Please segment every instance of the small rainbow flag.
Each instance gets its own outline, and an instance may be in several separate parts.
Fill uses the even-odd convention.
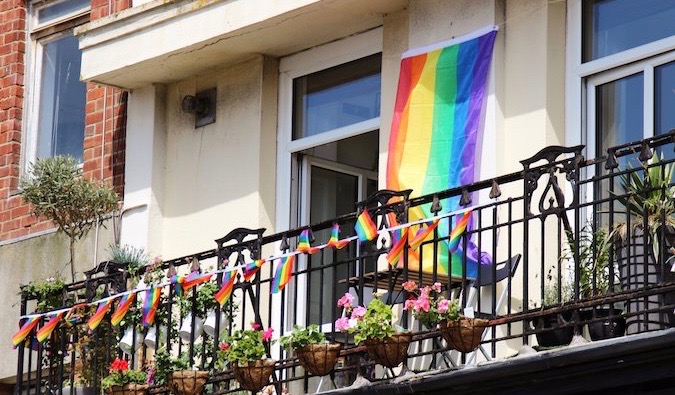
[[[387,254],[386,258],[389,263],[392,267],[397,267],[401,256],[404,250],[405,245],[408,237],[408,232],[406,228],[398,240],[392,239],[393,246]]]
[[[144,327],[151,326],[154,322],[155,314],[159,305],[161,292],[161,287],[157,287],[152,289],[146,290],[145,299],[143,307],[142,316],[142,322]]]
[[[22,343],[26,338],[32,331],[39,322],[39,317],[35,316],[27,319],[27,320],[21,327],[18,332],[13,335],[12,342],[15,348]]]
[[[222,286],[220,290],[214,295],[215,300],[222,306],[228,301],[233,291],[237,276],[236,275],[235,271],[228,271],[223,273],[222,280]]]
[[[114,312],[111,317],[111,322],[113,326],[116,326],[123,320],[135,298],[135,293],[130,293],[123,296],[120,300],[115,311]]]
[[[349,244],[349,240],[339,240],[339,234],[340,228],[338,223],[334,223],[332,226],[330,239],[326,245],[328,247],[339,249],[343,248]]]
[[[245,281],[250,281],[256,274],[264,263],[266,262],[265,259],[258,259],[260,260],[255,260],[252,262],[247,263],[243,270],[243,276]]]
[[[43,326],[39,329],[36,335],[38,342],[42,342],[47,339],[48,339],[51,334],[57,326],[64,313],[62,312],[56,315],[52,318]]]
[[[170,282],[175,288],[175,292],[178,297],[182,296],[183,291],[182,286],[182,284],[185,280],[185,276],[180,276],[176,274],[175,274],[170,278]]]
[[[194,271],[187,276],[182,282],[182,286],[183,292],[187,293],[189,290],[198,285],[206,282],[210,280],[213,276],[211,273],[203,274],[197,271]]]
[[[377,227],[365,208],[364,211],[358,216],[357,221],[355,225],[355,230],[357,234],[358,238],[360,242],[370,241],[377,237]]]
[[[449,239],[448,248],[451,253],[456,251],[459,246],[459,242],[466,229],[472,213],[472,210],[467,210],[463,215],[458,221],[453,229],[450,234]]]
[[[295,255],[292,255],[281,258],[281,261],[276,270],[272,285],[272,293],[277,293],[284,289],[287,283],[290,281],[293,270],[294,263],[295,259]]]
[[[414,238],[410,241],[409,245],[411,249],[416,250],[421,244],[437,227],[439,223],[439,219],[436,219],[429,225],[425,227],[420,227],[420,228]]]
[[[113,299],[108,300],[100,303],[99,304],[96,311],[90,318],[87,323],[90,330],[93,330],[97,328],[101,321],[112,305]]]
[[[82,314],[79,313],[79,310],[87,306],[87,303],[80,303],[76,305],[69,309],[64,318],[64,321],[68,327],[71,327],[78,324],[82,321]]]
[[[316,247],[311,247],[310,242],[310,229],[304,229],[301,233],[298,238],[298,245],[295,251],[301,252],[307,254],[313,254],[319,251],[321,249]]]

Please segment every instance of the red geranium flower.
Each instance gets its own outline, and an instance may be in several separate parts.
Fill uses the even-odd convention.
[[[116,358],[112,363],[110,367],[111,372],[112,371],[117,371],[121,372],[125,371],[129,369],[129,365],[128,361],[118,358]]]

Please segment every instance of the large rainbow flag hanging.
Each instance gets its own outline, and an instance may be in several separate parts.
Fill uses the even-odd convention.
[[[413,196],[420,196],[474,182],[477,139],[479,135],[494,42],[497,32],[494,27],[463,37],[420,50],[408,51],[402,60],[389,143],[389,152],[387,168],[387,188],[394,190],[413,189]],[[452,275],[462,275],[462,250],[449,254],[446,243],[440,243],[438,274],[448,274],[448,255],[452,256]],[[432,217],[429,204],[410,209],[409,220],[413,221]],[[443,213],[458,210],[459,197],[442,201]],[[471,259],[471,254],[467,254],[467,277],[475,276],[479,259]],[[449,229],[454,226],[444,219],[438,227],[440,237],[448,237]],[[430,258],[422,263],[422,269],[431,272],[433,262],[431,250],[423,255]],[[419,268],[418,254],[413,252],[409,259],[409,269]]]

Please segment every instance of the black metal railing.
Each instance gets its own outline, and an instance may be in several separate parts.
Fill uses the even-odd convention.
[[[353,236],[353,225],[358,215],[367,208],[382,230],[417,219],[421,210],[432,216],[445,216],[429,238],[413,252],[407,244],[396,269],[382,261],[391,246],[390,232],[382,232],[378,241],[361,243],[353,239],[343,250],[325,248],[312,255],[299,254],[289,285],[279,293],[271,294],[276,263],[266,263],[251,282],[239,281],[224,310],[231,320],[216,320],[213,337],[195,331],[209,307],[220,317],[220,305],[204,306],[197,288],[179,297],[174,286],[165,288],[154,329],[159,334],[152,349],[141,342],[152,328],[139,328],[133,317],[128,319],[132,334],[130,364],[137,367],[152,359],[153,349],[163,347],[187,356],[191,365],[213,372],[206,390],[210,393],[227,393],[238,389],[231,371],[219,369],[214,361],[221,340],[236,328],[248,328],[251,321],[274,329],[277,336],[288,332],[293,325],[319,324],[330,340],[344,343],[340,363],[328,381],[306,375],[292,354],[273,344],[267,352],[278,361],[272,383],[280,394],[283,387],[293,388],[293,394],[350,385],[357,372],[375,380],[383,377],[349,336],[335,332],[335,321],[342,313],[335,303],[344,292],[351,292],[359,303],[366,303],[377,291],[386,291],[382,299],[397,308],[399,326],[413,330],[414,336],[406,365],[416,371],[444,368],[512,354],[519,344],[542,344],[592,332],[592,324],[613,320],[610,328],[625,326],[628,334],[668,328],[675,322],[672,313],[675,302],[675,276],[670,272],[675,212],[671,169],[673,159],[653,160],[661,152],[671,159],[675,132],[607,149],[607,156],[587,161],[582,155],[583,147],[548,147],[523,162],[522,171],[421,197],[410,198],[410,191],[380,191],[356,205],[355,213],[271,235],[264,235],[265,230],[236,229],[216,242],[216,249],[163,262],[162,270],[170,275],[178,271],[225,269],[267,256],[293,251],[302,230],[311,229],[315,245],[327,242],[332,225],[340,224],[343,238]],[[110,325],[108,317],[95,331],[85,331],[83,324],[61,325],[48,341],[19,348],[16,392],[61,393],[75,390],[62,387],[65,379],[75,380],[84,363],[89,374],[86,381],[97,389],[112,358],[123,355],[117,346],[127,329]],[[408,296],[401,284],[410,279],[426,285],[441,281],[443,288],[491,322],[478,352],[465,354],[449,351],[436,330],[422,327],[400,308]],[[67,300],[92,300],[126,290],[128,277],[125,264],[105,263],[87,273],[87,280],[66,286]],[[472,208],[471,224],[460,240],[458,252],[448,253],[448,242],[462,210]],[[27,314],[35,302],[24,294],[20,313]],[[621,327],[601,335],[622,336]],[[187,336],[178,334],[178,327],[188,328]],[[189,322],[178,312],[190,310]],[[156,385],[150,392],[167,391]],[[413,232],[425,224],[412,225]],[[652,185],[640,185],[646,178]],[[214,280],[221,283],[222,273]]]

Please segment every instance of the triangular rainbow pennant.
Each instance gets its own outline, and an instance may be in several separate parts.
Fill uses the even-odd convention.
[[[252,262],[247,263],[243,270],[243,276],[245,281],[250,281],[256,274],[264,263],[266,262],[265,259],[258,259],[260,260],[255,260]]]
[[[135,293],[132,292],[123,296],[120,300],[115,311],[114,312],[111,317],[111,322],[113,326],[116,326],[123,320],[135,298]]]
[[[407,241],[408,235],[407,227],[400,238],[396,242],[392,238],[393,246],[387,254],[386,258],[389,263],[392,267],[397,267],[401,256],[404,250],[405,245]]]
[[[330,247],[338,249],[341,249],[349,244],[349,240],[339,240],[339,234],[340,228],[338,223],[334,223],[332,226],[330,239],[326,245],[326,247]]]
[[[89,329],[93,330],[97,328],[101,321],[112,305],[113,299],[109,299],[109,300],[99,303],[96,312],[92,315],[88,321],[87,325],[88,325]]]
[[[414,238],[410,241],[409,245],[411,249],[416,250],[420,245],[437,227],[439,223],[439,219],[436,219],[429,225],[425,227],[420,227],[420,228]]]
[[[458,248],[460,239],[462,235],[466,230],[468,223],[472,213],[472,210],[467,210],[463,215],[458,221],[455,226],[451,232],[449,237],[448,248],[451,253],[455,252]]]
[[[310,242],[310,229],[304,229],[298,237],[298,245],[296,251],[308,254],[313,254],[319,251],[320,249],[316,247],[311,247]]]
[[[362,242],[370,241],[376,238],[378,233],[376,224],[374,223],[366,208],[358,217],[355,226],[355,230],[357,234],[359,241]]]
[[[223,273],[222,280],[222,286],[218,292],[214,296],[215,300],[222,306],[228,301],[233,291],[237,276],[236,277],[236,272],[232,270]]]
[[[157,287],[152,289],[146,290],[145,299],[143,307],[142,316],[142,323],[144,327],[151,326],[154,322],[155,315],[160,302],[161,288]]]
[[[79,303],[68,310],[64,318],[65,324],[69,327],[79,324],[82,320],[82,314],[79,313],[79,310],[87,306],[87,303]]]
[[[194,271],[188,275],[182,283],[183,292],[187,293],[189,290],[198,285],[208,281],[212,278],[213,274],[212,273],[202,274],[197,271]]]
[[[26,338],[32,331],[39,322],[39,317],[35,316],[29,318],[21,327],[18,332],[13,335],[12,342],[15,347],[22,343]]]
[[[180,276],[176,274],[175,274],[170,278],[170,282],[175,288],[175,292],[178,297],[182,296],[183,292],[182,283],[186,280],[185,276]]]
[[[272,293],[277,293],[281,291],[286,285],[290,281],[293,270],[294,263],[295,259],[295,255],[290,255],[280,259],[280,262],[276,270],[272,285]]]
[[[57,326],[64,313],[62,312],[56,315],[52,318],[43,326],[39,329],[36,335],[38,342],[42,342],[49,338],[49,337],[53,331]]]

